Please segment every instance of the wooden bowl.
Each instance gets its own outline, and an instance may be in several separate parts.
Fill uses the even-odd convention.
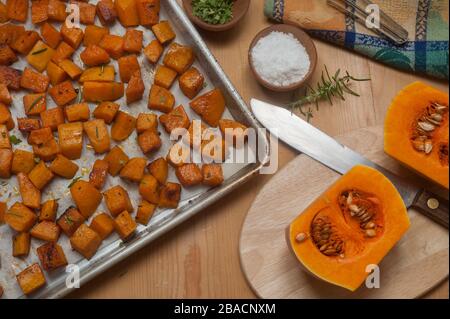
[[[246,14],[249,8],[250,0],[234,0],[233,11],[233,16],[232,20],[227,23],[215,25],[205,22],[193,14],[192,5],[192,0],[183,0],[183,5],[184,9],[188,16],[191,21],[202,29],[215,32],[224,31],[228,30],[235,26]]]
[[[287,92],[295,90],[301,87],[308,82],[313,74],[317,64],[317,51],[314,43],[309,35],[298,27],[296,26],[285,24],[277,24],[267,28],[258,33],[250,45],[248,56],[250,67],[256,78],[261,85],[270,90],[277,92]],[[310,59],[310,68],[308,72],[302,80],[288,86],[277,86],[264,80],[257,72],[253,64],[253,61],[251,53],[254,47],[261,38],[267,36],[273,31],[277,31],[285,33],[291,33],[305,47]]]

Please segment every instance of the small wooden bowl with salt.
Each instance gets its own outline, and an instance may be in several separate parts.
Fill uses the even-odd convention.
[[[270,90],[277,92],[289,92],[297,89],[305,85],[310,79],[313,74],[317,64],[317,51],[314,43],[309,35],[298,27],[291,25],[283,24],[279,24],[268,27],[257,34],[250,46],[248,56],[250,67],[256,78],[261,85]]]

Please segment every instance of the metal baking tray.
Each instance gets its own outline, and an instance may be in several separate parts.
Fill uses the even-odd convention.
[[[134,237],[125,243],[115,234],[105,241],[91,260],[87,260],[77,253],[71,250],[69,240],[63,233],[58,242],[64,248],[69,264],[79,266],[80,286],[196,214],[234,189],[241,185],[258,172],[269,160],[269,142],[265,134],[258,134],[258,143],[249,152],[255,154],[256,161],[239,164],[223,164],[225,180],[221,187],[209,188],[202,186],[191,189],[183,189],[179,208],[172,210],[157,210],[148,226],[139,226]],[[257,130],[259,125],[234,87],[176,0],[161,0],[161,19],[170,21],[177,35],[176,42],[191,46],[195,50],[197,58],[194,65],[204,74],[208,85],[200,94],[216,87],[221,89],[226,99],[227,107],[224,118],[233,118]],[[0,283],[5,291],[4,298],[24,298],[15,277],[19,272],[31,264],[38,261],[35,250],[44,243],[33,238],[29,256],[24,259],[11,257],[11,239],[14,233],[7,225],[0,225]],[[47,285],[28,297],[35,298],[60,298],[75,289],[66,287],[67,269],[58,269],[51,273],[45,272]],[[42,194],[42,201],[52,198],[59,198],[58,218],[72,203],[67,185],[72,181],[55,178]],[[147,62],[141,53],[140,59],[146,90],[142,101],[127,107],[124,99],[119,101],[121,109],[135,115],[141,112],[149,112],[147,105],[148,90],[153,80],[154,67]],[[21,201],[15,177],[7,181],[0,180],[0,201],[7,201],[8,207],[17,201]],[[82,158],[76,161],[80,168],[76,176],[81,176],[86,179],[94,161],[104,156],[98,156],[87,147],[85,138]],[[135,211],[140,199],[136,185],[110,176],[103,190],[118,184],[124,186],[129,192]],[[176,83],[171,90],[176,98],[177,105],[182,104],[191,119],[200,119],[188,106],[189,100],[183,96]],[[11,110],[14,117],[25,117],[22,102],[23,92],[14,92]],[[135,132],[126,142],[120,144],[130,157],[143,156],[135,140]],[[149,156],[149,160],[165,155],[172,142],[166,133],[160,128],[163,144],[162,150]],[[123,35],[125,30],[118,22],[111,28],[111,33]],[[154,37],[151,31],[140,27],[144,32],[144,44],[149,43]],[[21,70],[26,64],[23,59],[12,66]],[[74,53],[73,60],[80,65],[79,54],[83,48]],[[9,133],[26,140],[17,129]],[[172,168],[169,181],[178,182]],[[97,212],[107,211],[103,200]],[[13,148],[31,149],[24,143]],[[50,98],[47,98],[48,108],[54,107]],[[29,22],[24,26],[28,29],[36,28]],[[91,112],[95,105],[90,105]]]

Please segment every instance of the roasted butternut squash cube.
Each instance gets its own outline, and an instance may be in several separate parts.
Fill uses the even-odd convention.
[[[225,100],[221,90],[216,88],[190,102],[190,107],[208,124],[213,127],[217,127],[225,109]]]
[[[7,14],[9,18],[9,19],[24,23],[27,20],[28,12],[29,5],[27,0],[7,0],[6,2],[7,10]]]
[[[120,107],[119,104],[112,102],[101,102],[95,109],[93,113],[93,116],[98,119],[102,119],[104,120],[106,124],[111,124],[113,121]]]
[[[205,161],[205,158],[209,164],[209,162],[222,163],[226,159],[227,155],[227,150],[225,140],[214,132],[210,135],[210,139],[204,138],[200,147],[202,156]]]
[[[129,160],[125,166],[124,166],[120,172],[120,177],[134,182],[139,182],[143,178],[147,160],[144,158],[137,157]]]
[[[174,70],[181,75],[189,69],[193,63],[195,59],[195,55],[191,47],[186,46],[176,43],[171,44],[165,57],[163,62],[165,66]]]
[[[49,0],[48,5],[48,10],[47,15],[48,13],[48,19],[56,21],[63,22],[65,21],[67,16],[65,3],[63,1],[55,0]]]
[[[127,104],[130,104],[137,101],[141,100],[143,96],[145,89],[144,83],[141,76],[141,72],[139,71],[135,71],[132,75],[128,83],[128,85],[126,91],[126,98]]]
[[[48,200],[42,204],[41,209],[39,215],[39,221],[52,221],[52,222],[56,221],[56,217],[58,208],[58,201],[54,199],[50,199],[52,200]]]
[[[181,105],[172,110],[170,113],[161,115],[159,118],[159,120],[165,129],[167,133],[171,133],[176,129],[183,129],[187,130],[190,126],[190,120],[184,109],[185,108]]]
[[[38,263],[35,263],[25,269],[16,276],[17,281],[22,290],[25,295],[29,295],[37,290],[46,284],[46,280],[41,268]]]
[[[158,133],[152,130],[148,130],[138,135],[138,144],[140,147],[143,153],[146,154],[158,151],[161,147],[162,146],[162,142],[160,137]]]
[[[68,121],[71,122],[83,121],[82,122],[89,120],[90,116],[90,112],[89,105],[86,103],[77,103],[79,104],[74,104],[66,106],[64,110],[65,110],[65,114]]]
[[[114,2],[116,11],[120,22],[124,27],[137,26],[139,25],[139,16],[138,14],[135,0],[115,0]]]
[[[169,182],[162,187],[160,193],[160,197],[159,206],[165,208],[177,208],[180,200],[181,194],[181,188],[180,184],[175,183],[171,183]]]
[[[5,105],[1,103],[0,104],[0,124],[2,124],[6,126],[9,131],[15,127],[15,124],[10,111],[8,107]]]
[[[140,25],[150,27],[158,23],[159,23],[160,5],[160,0],[136,0],[136,5],[140,21]]]
[[[77,164],[73,162],[64,156],[60,154],[58,154],[49,167],[52,172],[59,176],[63,177],[67,179],[72,179],[75,175],[79,168]]]
[[[36,221],[37,217],[35,213],[22,203],[17,202],[11,206],[5,214],[4,218],[6,223],[13,229],[18,232],[25,232],[29,231]]]
[[[131,134],[134,130],[136,125],[136,119],[129,114],[121,111],[119,111],[116,116],[113,124],[111,130],[111,136],[113,140],[118,141],[123,141],[127,139]]]
[[[0,224],[5,222],[5,216],[7,209],[6,203],[0,201]]]
[[[155,74],[154,83],[159,86],[163,87],[167,89],[171,89],[170,88],[174,82],[177,76],[177,72],[169,68],[162,65],[159,65],[156,70]]]
[[[158,40],[152,40],[144,49],[144,53],[146,57],[151,63],[156,64],[159,60],[164,50],[163,46],[161,44]]]
[[[8,66],[0,66],[0,83],[6,85],[8,89],[13,90],[19,90],[20,88],[20,80],[22,73],[22,71]]]
[[[46,94],[44,93],[38,93],[36,94],[27,94],[23,96],[23,103],[26,116],[27,115],[38,115],[42,112],[46,110]]]
[[[183,165],[184,164],[189,163],[190,161],[191,154],[190,147],[186,145],[185,144],[185,143],[181,141],[172,145],[168,152],[167,156],[166,157],[167,162],[173,167],[175,168]]]
[[[161,22],[152,26],[152,30],[155,36],[161,44],[165,44],[175,39],[176,35],[168,21],[159,21]]]
[[[69,27],[64,23],[61,28],[60,32],[63,39],[69,45],[76,50],[80,45],[83,39],[84,35],[84,33],[82,29],[73,27]]]
[[[125,166],[129,159],[129,158],[119,146],[114,146],[111,150],[104,158],[105,161],[108,162],[108,171],[110,175],[115,176],[119,173],[121,169]]]
[[[211,186],[213,187],[218,186],[222,184],[224,180],[222,168],[223,167],[219,164],[203,164],[202,168],[203,182],[204,185]]]
[[[111,188],[104,192],[105,199],[106,205],[108,209],[112,216],[116,216],[125,210],[132,213],[133,211],[133,207],[127,191],[122,187],[122,186],[118,185]]]
[[[58,239],[60,234],[60,229],[58,225],[54,222],[50,221],[42,221],[34,226],[31,230],[30,233],[32,237],[39,239],[44,241],[57,242]]]
[[[192,163],[188,163],[183,165],[176,168],[176,175],[181,184],[185,187],[189,187],[194,186],[201,184],[203,180],[203,176],[201,171],[197,164]]]
[[[80,122],[75,122],[71,123],[66,123],[58,125],[58,132],[60,149],[62,154],[69,159],[73,160],[81,157],[83,146],[83,124]]]
[[[23,133],[28,133],[34,130],[40,129],[41,128],[41,124],[39,119],[31,118],[17,118],[18,125],[18,129]]]
[[[49,128],[53,131],[57,130],[59,125],[63,124],[65,120],[64,117],[64,113],[62,108],[60,107],[55,107],[57,108],[48,109],[40,113],[41,120],[42,124],[42,128]]]
[[[105,160],[96,160],[94,163],[92,170],[89,176],[89,182],[95,187],[100,190],[102,189],[105,183],[107,177],[109,165],[107,161]]]
[[[159,202],[159,185],[157,180],[154,176],[150,175],[144,175],[144,176],[140,182],[139,187],[139,192],[142,198],[151,203],[157,205]]]
[[[66,105],[70,103],[77,97],[77,93],[74,88],[71,82],[69,81],[65,81],[63,82],[58,84],[49,89],[49,91],[48,91],[50,95],[54,101],[58,106],[62,106]]]
[[[12,241],[12,248],[13,254],[12,252],[13,257],[23,257],[28,256],[30,249],[31,237],[29,233],[27,232],[20,232],[13,236]]]
[[[23,73],[20,81],[20,85],[22,88],[30,90],[36,93],[42,93],[46,92],[49,85],[49,78],[45,75],[34,71],[30,68],[26,67]]]
[[[165,184],[167,180],[168,174],[168,164],[166,160],[162,157],[161,157],[151,162],[147,167],[147,168],[150,174],[156,178],[160,184]]]
[[[243,124],[233,120],[225,119],[221,119],[219,122],[219,127],[223,137],[228,140],[232,141],[234,146],[243,146],[247,138],[247,127]]]
[[[45,43],[51,47],[51,48],[56,49],[59,44],[62,40],[62,37],[59,31],[55,28],[50,23],[46,22],[40,26],[40,33]]]
[[[127,83],[128,83],[131,77],[136,71],[140,71],[140,66],[136,55],[132,54],[125,56],[119,58],[118,61],[120,76],[122,82]]]
[[[44,127],[46,128],[42,128],[31,131],[28,137],[28,143],[32,145],[37,145],[42,144],[52,139],[53,137],[52,131],[50,127]]]
[[[56,156],[60,153],[60,149],[59,145],[53,137],[48,141],[38,145],[33,145],[33,150],[34,154],[42,160],[45,161],[50,161],[54,160]]]
[[[3,148],[10,149],[11,149],[11,145],[9,133],[8,129],[7,129],[6,125],[2,124],[0,124],[0,149],[5,149]]]
[[[13,153],[11,149],[0,149],[0,178],[6,178],[4,179],[10,178],[11,174],[11,170],[13,157]]]
[[[81,52],[80,57],[84,64],[88,65],[89,66],[95,66],[107,64],[110,62],[110,57],[107,51],[103,48],[96,44],[92,44],[88,46]]]
[[[113,219],[107,214],[105,213],[101,213],[93,218],[89,227],[93,230],[99,235],[102,240],[106,239],[109,235],[111,235],[115,228]]]
[[[62,61],[66,59],[69,59],[75,51],[75,49],[70,46],[70,45],[63,41],[61,42],[60,42],[56,49],[54,54],[51,59],[54,63],[58,64]]]
[[[117,35],[106,34],[102,39],[99,44],[99,46],[105,50],[112,58],[117,60],[118,59],[124,54],[124,41],[122,37]]]
[[[0,103],[5,103],[3,104],[10,105],[12,102],[12,98],[6,85],[2,83],[0,83]]]
[[[166,113],[170,112],[172,110],[175,103],[175,99],[172,93],[168,90],[164,88],[154,84],[151,88],[149,96],[148,107],[151,109],[157,110]]]
[[[117,17],[117,13],[114,4],[112,0],[99,0],[96,6],[96,11],[102,25],[107,25],[111,24],[115,21]]]
[[[142,225],[146,226],[149,222],[153,215],[155,211],[157,206],[154,204],[150,203],[147,201],[143,200],[140,204],[135,218],[136,222]]]
[[[17,61],[18,59],[15,53],[14,52],[8,45],[4,44],[0,44],[0,65],[10,65]]]
[[[58,65],[51,61],[48,62],[46,71],[49,78],[51,84],[54,86],[64,81],[68,78],[68,74],[60,67]]]
[[[55,50],[43,42],[44,41],[39,40],[34,46],[31,50],[27,56],[27,62],[37,70],[37,71],[42,72],[46,69],[47,65],[55,53]]]
[[[87,219],[95,212],[102,200],[102,194],[93,185],[86,181],[79,180],[70,187],[70,191],[74,202],[82,215]]]
[[[44,270],[51,271],[67,265],[68,263],[65,255],[63,250],[61,246],[54,242],[49,242],[37,248],[37,254]]]
[[[31,152],[24,150],[19,149],[15,149],[13,155],[13,157],[11,171],[13,174],[17,174],[20,172],[27,174],[30,172],[35,165],[34,154]]]
[[[41,193],[39,189],[35,187],[26,174],[22,173],[18,173],[17,178],[20,192],[22,199],[23,204],[31,208],[36,209],[40,209],[41,197]]]
[[[101,154],[108,152],[110,149],[110,139],[108,130],[104,120],[100,119],[95,119],[90,121],[83,123],[84,130],[86,133],[90,142],[90,144],[94,149],[96,153]]]
[[[73,249],[80,253],[81,255],[87,259],[91,259],[93,255],[97,252],[98,249],[101,244],[102,240],[99,235],[85,224],[82,224],[75,232],[70,238],[70,242]]]
[[[19,36],[25,32],[25,29],[23,25],[19,25],[10,23],[5,23],[7,24],[0,25],[0,44],[5,44],[9,46],[10,45],[15,42],[15,41]]]
[[[194,99],[197,95],[203,88],[205,81],[204,77],[195,67],[191,67],[191,68],[182,74],[179,79],[179,85],[181,90],[184,94],[186,96],[190,99]]]
[[[32,23],[34,24],[38,24],[48,20],[48,0],[35,0],[37,1],[32,1],[31,7]]]
[[[132,218],[130,214],[126,211],[124,211],[121,213],[115,218],[114,223],[115,229],[116,231],[122,239],[122,240],[126,240],[130,238],[134,233],[137,228],[137,224],[136,223]]]
[[[94,67],[84,70],[80,77],[79,82],[82,83],[90,81],[105,82],[113,82],[115,79],[115,70],[113,66],[103,66],[99,67]]]
[[[194,119],[192,121],[188,131],[189,134],[187,136],[183,137],[183,141],[184,140],[188,139],[189,145],[195,147],[193,148],[197,148],[200,147],[203,138],[208,129],[208,127],[202,121]]]
[[[12,42],[11,48],[20,53],[20,54],[27,55],[31,50],[36,43],[40,38],[39,34],[35,31],[27,31],[19,36],[13,44]]]
[[[41,161],[29,172],[28,177],[35,187],[40,190],[44,188],[53,178],[54,176],[53,172],[49,169],[43,161]]]
[[[83,72],[81,68],[75,64],[72,60],[66,59],[59,63],[59,67],[62,68],[65,73],[68,74],[71,79],[77,79],[82,73]]]
[[[140,53],[142,49],[143,37],[143,32],[139,30],[129,28],[126,32],[124,38],[124,49],[126,52],[140,54]]]
[[[136,127],[137,132],[140,133],[145,132],[143,131],[150,130],[157,131],[158,126],[157,115],[152,113],[140,113],[137,118]]]
[[[89,25],[93,25],[95,22],[96,11],[96,7],[95,5],[78,1],[77,3],[79,7],[80,11],[80,21],[82,24]]]
[[[71,237],[75,232],[83,223],[85,218],[81,214],[78,209],[72,206],[71,206],[58,218],[57,223],[66,236]]]
[[[85,101],[90,102],[114,101],[121,98],[124,94],[124,84],[115,82],[98,82],[90,81],[84,83],[83,88],[83,94]]]
[[[104,35],[109,34],[109,29],[105,27],[102,27],[94,25],[87,25],[85,29],[85,34],[83,39],[83,43],[85,47],[86,47],[100,43],[100,42]]]

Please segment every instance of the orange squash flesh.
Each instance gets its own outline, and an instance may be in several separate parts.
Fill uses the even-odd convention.
[[[343,176],[291,223],[287,230],[287,240],[289,246],[303,267],[315,276],[332,284],[354,291],[364,282],[367,276],[366,267],[373,264],[378,265],[409,228],[410,223],[405,206],[402,199],[394,186],[387,178],[375,169],[364,166],[356,166]],[[365,227],[369,222],[362,223],[360,217],[351,214],[349,210],[341,207],[348,204],[347,199],[343,204],[341,200],[342,194],[361,194],[362,202],[356,195],[352,196],[353,204],[366,202],[370,203],[371,210],[367,209],[366,211],[375,212],[370,220],[374,224],[373,235],[369,236]],[[320,244],[315,239],[317,235],[316,229],[322,220],[326,220],[329,226],[330,240]],[[335,242],[342,242],[341,247],[334,254],[330,248],[320,251],[323,246],[329,245],[331,238]],[[324,232],[324,228],[319,228]]]
[[[448,94],[420,82],[416,82],[403,89],[393,101],[388,111],[385,122],[384,143],[384,148],[386,153],[397,160],[438,184],[449,189],[449,176],[448,155],[446,161],[441,159],[440,154],[440,147],[446,148],[448,153],[449,137],[449,120],[448,109],[443,116],[442,124],[434,130],[431,139],[433,144],[433,148],[430,154],[416,150],[413,145],[413,136],[414,128],[420,118],[426,111],[427,107],[435,103],[448,107],[449,99]]]

